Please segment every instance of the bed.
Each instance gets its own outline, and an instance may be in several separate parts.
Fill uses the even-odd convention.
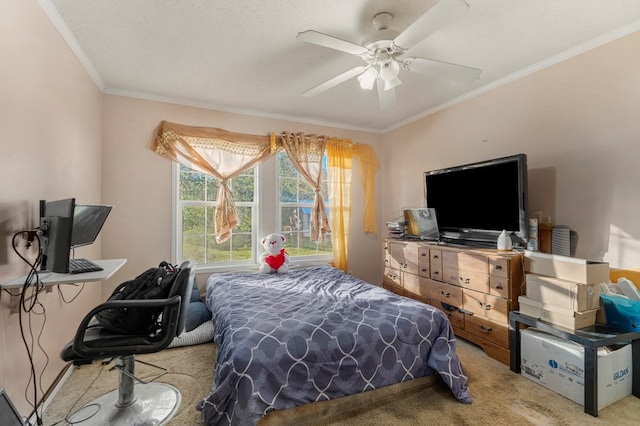
[[[330,400],[439,373],[458,401],[471,403],[466,376],[455,351],[455,339],[447,316],[436,308],[395,294],[326,265],[291,271],[287,274],[214,274],[207,281],[206,302],[213,314],[214,340],[217,346],[217,357],[212,392],[198,404],[204,423],[212,425],[254,425],[264,416],[275,410],[283,410],[315,402]]]

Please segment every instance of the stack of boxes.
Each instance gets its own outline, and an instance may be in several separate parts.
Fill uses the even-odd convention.
[[[555,325],[574,330],[595,324],[597,315],[600,308],[600,284],[609,282],[609,263],[591,261],[569,257],[533,252],[525,252],[526,291],[525,296],[519,296],[520,313],[546,321]]]
[[[520,313],[543,320],[558,326],[573,330],[594,325],[600,309],[600,283],[609,283],[609,264],[535,252],[525,252],[526,296],[519,296]],[[585,380],[584,347],[575,343],[531,328],[521,331],[521,375],[584,406],[584,384]],[[632,359],[631,344],[620,347],[603,347],[598,350],[598,410],[630,394],[632,390]]]

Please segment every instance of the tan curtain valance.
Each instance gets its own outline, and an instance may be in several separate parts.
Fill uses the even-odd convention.
[[[224,242],[230,237],[232,229],[238,224],[238,220],[232,192],[228,185],[228,181],[234,177],[253,167],[272,155],[270,140],[269,136],[260,136],[229,132],[221,129],[188,126],[162,121],[159,127],[151,147],[155,152],[194,170],[210,175],[220,181],[220,185],[215,215],[215,225],[216,239],[218,243]]]

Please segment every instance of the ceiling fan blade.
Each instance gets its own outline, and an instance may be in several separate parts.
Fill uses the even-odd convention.
[[[463,0],[440,0],[439,2],[414,22],[402,32],[393,40],[393,44],[404,49],[409,49],[430,35],[453,22],[462,16],[469,8],[468,4]]]
[[[383,111],[388,110],[394,107],[396,103],[396,97],[394,88],[390,88],[387,90],[384,89],[384,82],[381,78],[377,78],[377,91],[379,104],[379,108]]]
[[[413,57],[408,57],[403,60],[403,68],[409,71],[416,72],[436,77],[469,84],[476,80],[480,77],[481,70],[476,68],[455,64],[429,59]]]
[[[355,55],[360,55],[369,51],[366,48],[357,44],[311,30],[308,30],[303,32],[298,33],[296,38],[303,41],[338,50]]]
[[[364,72],[367,67],[365,66],[358,66],[347,71],[308,90],[303,93],[303,96],[310,97],[317,95],[346,81]]]

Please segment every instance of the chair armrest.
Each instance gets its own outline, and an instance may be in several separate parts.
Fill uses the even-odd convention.
[[[177,295],[170,298],[164,299],[147,299],[125,300],[119,300],[107,301],[93,308],[83,319],[79,325],[75,336],[73,345],[76,347],[80,347],[85,337],[85,333],[91,320],[100,312],[105,310],[117,308],[142,308],[165,307],[170,307],[175,306],[179,308],[181,301],[181,296]]]

